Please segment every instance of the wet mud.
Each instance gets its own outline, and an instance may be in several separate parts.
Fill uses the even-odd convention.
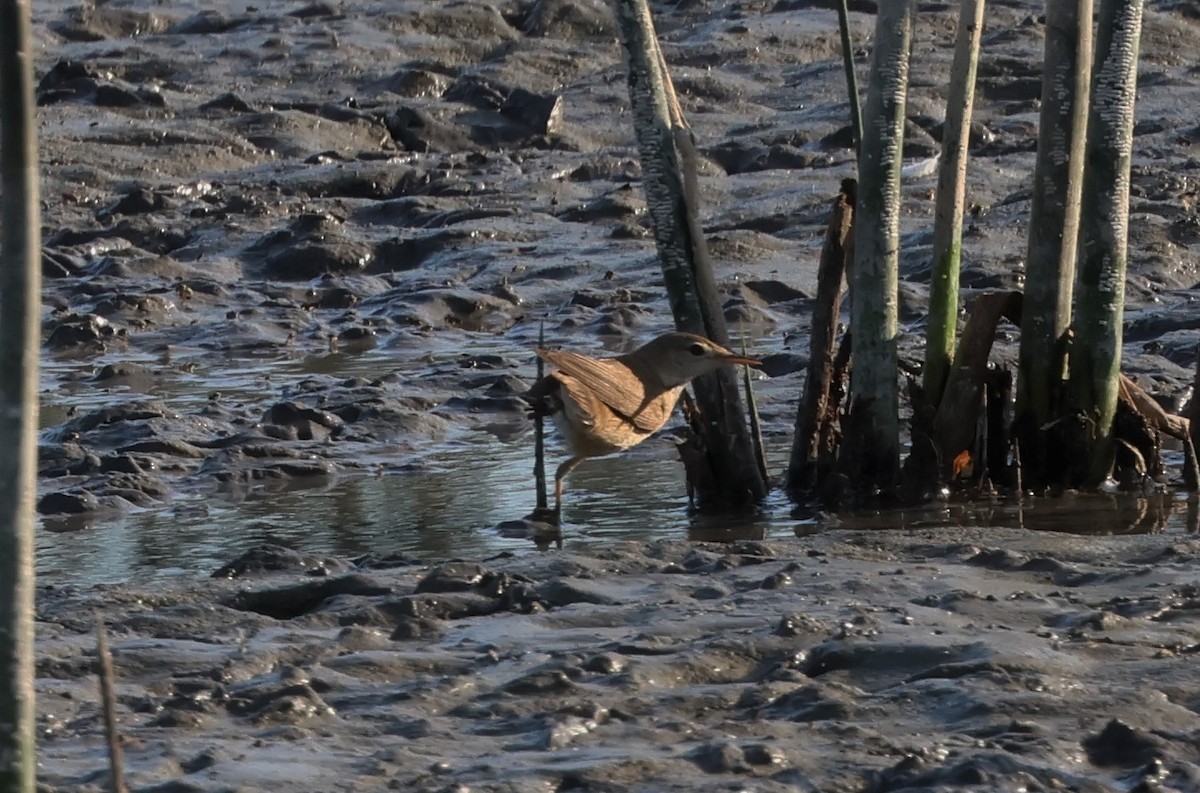
[[[1197,664],[1200,541],[1149,536],[1095,539],[995,529],[957,531],[827,532],[803,542],[615,543],[592,553],[508,554],[488,559],[423,563],[404,555],[338,559],[262,545],[218,569],[213,580],[149,593],[137,586],[44,588],[39,597],[41,774],[48,790],[104,790],[106,774],[94,677],[93,610],[108,621],[121,682],[117,698],[129,776],[136,790],[386,790],[447,791],[756,789],[785,791],[1042,790],[1194,790],[1199,784]]]
[[[540,555],[525,536],[503,544],[502,519],[520,516],[531,441],[518,397],[533,376],[532,349],[543,321],[548,341],[594,351],[628,349],[671,326],[649,228],[613,16],[601,0],[492,0],[202,5],[34,2],[43,193],[43,360],[38,503],[45,560],[78,551],[74,568],[47,561],[38,600],[41,777],[48,790],[104,790],[101,724],[94,694],[93,608],[110,623],[129,771],[135,790],[818,790],[1189,790],[1197,782],[1195,540],[1144,509],[1118,523],[1157,535],[1087,539],[1017,530],[996,515],[892,533],[839,531],[829,516],[769,518],[752,541],[691,545],[726,528],[688,526],[681,486],[669,445],[639,447],[623,480],[610,460],[581,466],[565,510],[571,530],[592,540]],[[818,257],[831,200],[853,168],[835,16],[828,2],[655,2],[662,43],[701,154],[702,216],[731,328],[766,365],[755,385],[772,461],[786,457],[805,363]],[[1195,367],[1200,238],[1197,202],[1200,20],[1192,3],[1147,2],[1133,159],[1125,369],[1167,407],[1182,410]],[[1009,0],[989,3],[975,114],[962,280],[966,293],[1021,287],[1040,91],[1041,5]],[[954,4],[920,4],[908,109],[900,299],[902,359],[918,362],[927,306],[936,156],[954,33]],[[371,481],[401,487],[413,509],[360,511]],[[851,4],[860,80],[868,70],[873,6]],[[203,581],[237,552],[279,536],[299,551],[268,547]],[[271,498],[302,503],[301,492],[337,507],[272,513]],[[1003,325],[993,360],[1014,362],[1019,329]],[[1040,529],[1088,528],[1090,520],[1051,513]],[[899,516],[843,523],[897,529]]]

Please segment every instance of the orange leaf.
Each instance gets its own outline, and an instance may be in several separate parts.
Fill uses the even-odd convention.
[[[962,476],[970,476],[973,471],[973,462],[969,450],[963,450],[953,459],[953,478],[957,479]]]

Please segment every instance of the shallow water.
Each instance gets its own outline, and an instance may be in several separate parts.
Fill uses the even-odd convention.
[[[323,483],[292,482],[288,489],[178,497],[169,508],[133,511],[80,524],[43,522],[38,539],[38,572],[46,580],[117,582],[150,575],[203,575],[249,547],[266,542],[341,556],[408,554],[428,558],[487,555],[529,547],[531,540],[496,527],[529,513],[536,504],[527,443],[504,444],[482,433],[461,442],[461,451],[438,454],[420,463],[417,471]],[[681,467],[645,454],[592,461],[574,474],[565,509],[564,543],[574,547],[615,537],[647,539],[680,535],[688,526]],[[662,499],[658,493],[678,493]]]
[[[246,549],[267,542],[339,557],[400,554],[429,559],[452,557],[478,558],[531,548],[589,551],[618,540],[714,540],[802,538],[831,528],[874,530],[950,527],[1022,528],[1100,535],[1196,531],[1197,517],[1180,495],[1075,495],[1063,499],[987,500],[835,516],[794,506],[776,490],[752,519],[700,516],[689,511],[682,470],[667,438],[660,438],[621,456],[591,460],[572,473],[566,497],[561,537],[533,537],[515,522],[533,509],[532,432],[510,437],[516,421],[502,415],[496,422],[454,427],[446,439],[425,449],[396,456],[384,443],[365,460],[378,474],[292,480],[216,490],[181,489],[162,507],[41,520],[37,540],[37,571],[43,583],[104,583],[203,576]],[[232,353],[215,361],[210,350],[175,347],[157,356],[124,352],[93,357],[84,365],[69,355],[43,361],[42,426],[50,430],[76,413],[102,408],[122,399],[158,399],[183,416],[198,410],[218,387],[223,400],[255,402],[263,393],[316,374],[348,379],[414,369],[413,357],[381,346],[352,350]],[[154,372],[152,378],[108,386],[94,382],[91,375],[107,363],[138,362]],[[423,368],[452,364],[466,352],[459,346],[432,343],[419,359]],[[482,335],[472,338],[470,355],[513,355],[515,341]],[[786,469],[786,441],[768,443],[771,471]],[[548,436],[549,470],[563,454],[551,432]],[[792,385],[766,384],[786,392]],[[517,374],[532,375],[532,363]]]
[[[339,557],[406,555],[424,559],[483,558],[507,551],[522,552],[529,549],[587,551],[622,540],[692,539],[699,542],[750,539],[795,540],[836,527],[869,531],[964,527],[1018,528],[1095,535],[1196,532],[1196,506],[1180,494],[1071,495],[1060,499],[982,500],[835,516],[794,507],[776,490],[754,518],[739,521],[690,513],[681,468],[665,438],[625,455],[591,460],[572,474],[566,495],[561,537],[533,537],[524,526],[510,525],[533,510],[535,494],[530,468],[532,435],[507,444],[479,431],[451,445],[459,448],[423,459],[414,471],[328,482],[290,482],[288,488],[178,496],[170,506],[96,517],[84,523],[42,521],[37,538],[37,572],[44,583],[111,583],[162,577],[203,576],[248,548],[267,542]],[[554,461],[561,453],[550,443],[547,454]]]
[[[64,497],[38,532],[38,566],[44,580],[86,582],[203,575],[249,546],[272,539],[310,552],[482,556],[533,545],[521,531],[504,527],[533,507],[529,434],[514,439],[513,393],[533,375],[531,348],[544,319],[548,344],[618,352],[670,327],[670,314],[648,228],[616,34],[601,18],[532,33],[514,10],[544,3],[369,4],[327,14],[276,0],[217,13],[189,0],[144,13],[134,4],[112,2],[99,11],[56,0],[40,0],[34,17],[39,79],[65,59],[86,65],[87,76],[39,91],[48,253],[57,257],[45,281],[47,344],[41,381],[43,450],[54,472],[43,475],[38,494]],[[702,214],[732,332],[750,334],[753,353],[791,358],[759,392],[774,473],[783,471],[797,391],[828,204],[855,161],[838,134],[845,127],[844,86],[833,12],[783,4],[658,4],[664,45],[704,157]],[[1181,531],[1191,524],[1180,502],[1099,497],[1044,504],[978,504],[836,518],[797,511],[777,493],[754,520],[738,525],[689,515],[680,466],[665,439],[618,458],[588,462],[570,479],[562,543],[567,550],[622,539],[767,537],[786,540],[830,527],[1013,526],[1099,533]],[[1193,200],[1194,186],[1177,173],[1191,168],[1193,71],[1175,43],[1192,34],[1190,16],[1163,5],[1148,18],[1135,157],[1128,335],[1124,361],[1160,396],[1177,402],[1191,380],[1198,245],[1177,209]],[[963,279],[972,291],[1020,284],[1036,118],[1037,10],[997,7],[974,115],[992,140],[974,149]],[[937,126],[953,49],[952,14],[930,11],[908,100],[901,316],[903,357],[919,359],[927,291]],[[562,98],[565,119],[549,147],[542,132],[491,143],[471,137],[501,120],[491,105],[517,88]],[[266,419],[274,405],[293,402],[318,411],[334,403],[364,407],[346,432],[316,439]],[[387,119],[400,110],[426,113],[450,130],[413,145],[395,137]],[[80,427],[79,417],[149,401],[152,415]],[[201,452],[125,452],[144,440],[189,443]],[[101,92],[150,92],[158,102],[110,106]],[[57,325],[78,315],[80,342],[49,344]],[[1009,328],[994,351],[1000,365],[1014,355],[1016,336]],[[869,43],[873,19],[855,11],[853,37]],[[104,365],[133,364],[131,376],[100,381]],[[581,14],[603,3],[561,3]]]

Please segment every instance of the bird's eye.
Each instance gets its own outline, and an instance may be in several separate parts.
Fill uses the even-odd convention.
[[[699,343],[694,343],[687,348],[691,354],[698,357],[705,355],[706,351],[704,346]]]

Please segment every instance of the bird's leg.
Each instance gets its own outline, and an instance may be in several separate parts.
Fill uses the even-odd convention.
[[[561,516],[561,503],[563,494],[565,477],[576,467],[582,462],[584,458],[578,457],[572,457],[558,466],[555,475],[555,516]]]

